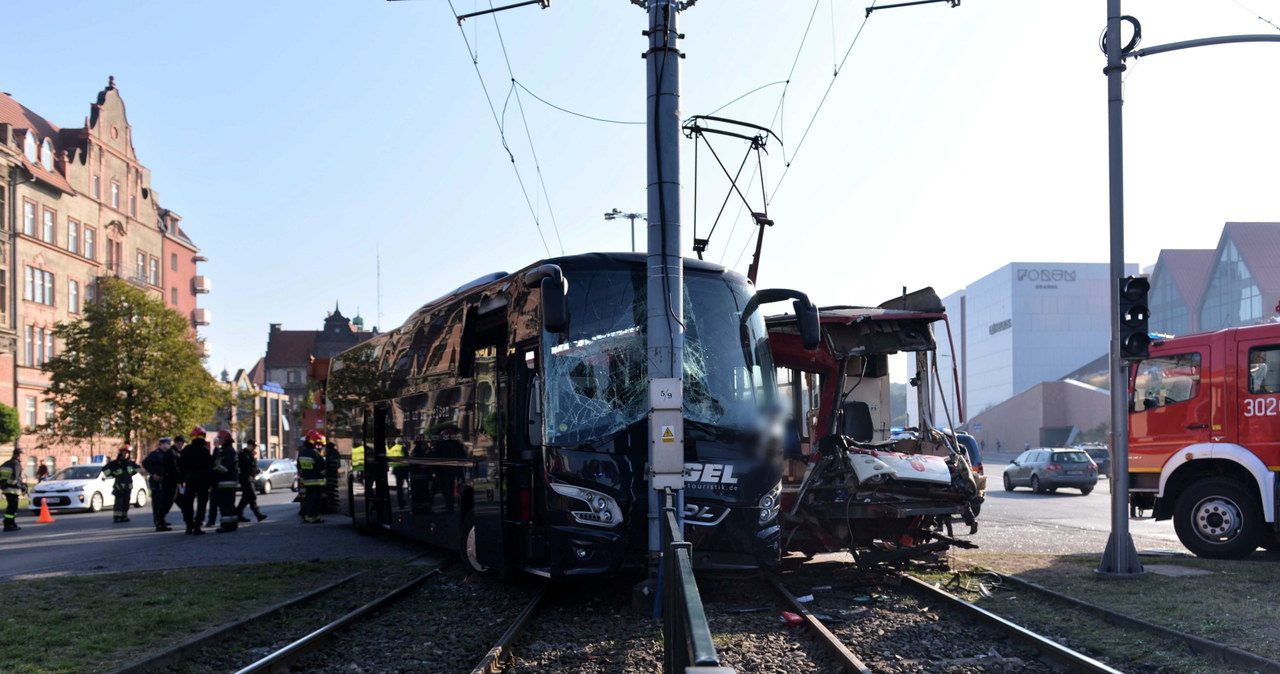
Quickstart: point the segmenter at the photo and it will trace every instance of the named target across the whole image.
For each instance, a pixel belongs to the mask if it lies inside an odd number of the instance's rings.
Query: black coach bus
[[[327,384],[329,434],[343,455],[345,509],[362,531],[390,531],[461,552],[475,570],[523,571],[553,578],[605,573],[645,565],[647,542],[647,438],[646,260],[643,255],[594,253],[543,260],[515,273],[485,276],[421,307],[403,324],[335,357]],[[793,296],[798,307],[812,307],[801,293],[769,290],[757,295],[744,276],[716,265],[687,258],[684,262],[684,323],[685,523],[701,568],[753,568],[777,564],[780,552],[778,505],[781,473],[776,382],[760,303]]]

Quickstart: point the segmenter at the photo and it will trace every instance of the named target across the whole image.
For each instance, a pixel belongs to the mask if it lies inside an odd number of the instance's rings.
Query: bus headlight
[[[760,512],[759,519],[760,523],[766,523],[776,518],[780,510],[780,502],[781,484],[780,482],[759,499]]]
[[[622,511],[615,499],[598,491],[576,486],[560,483],[550,483],[551,488],[557,493],[587,504],[588,510],[584,511],[569,510],[575,520],[580,523],[597,526],[613,526],[623,521]]]

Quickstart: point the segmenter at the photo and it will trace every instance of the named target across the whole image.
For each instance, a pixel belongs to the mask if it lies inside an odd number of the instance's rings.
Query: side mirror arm
[[[761,305],[788,299],[792,299],[802,344],[806,350],[815,350],[821,343],[820,315],[817,308],[802,291],[788,289],[765,289],[756,292],[743,310],[741,321],[744,323]]]

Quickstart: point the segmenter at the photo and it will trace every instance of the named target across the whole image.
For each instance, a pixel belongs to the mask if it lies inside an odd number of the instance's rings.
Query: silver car
[[[260,472],[255,479],[255,486],[258,492],[267,494],[276,489],[291,489],[297,491],[296,467],[293,461],[285,459],[260,459],[257,461]]]
[[[1005,491],[1014,491],[1017,486],[1028,486],[1036,493],[1054,492],[1059,487],[1078,488],[1085,496],[1092,492],[1098,480],[1098,467],[1088,453],[1080,449],[1052,448],[1037,448],[1024,451],[1006,468],[1003,475],[1003,483]]]

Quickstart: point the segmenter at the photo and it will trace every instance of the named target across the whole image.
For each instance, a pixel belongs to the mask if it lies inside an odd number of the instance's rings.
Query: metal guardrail
[[[735,669],[721,667],[693,572],[691,548],[692,544],[683,540],[683,533],[676,515],[675,496],[672,490],[666,489],[663,511],[664,518],[661,598],[663,610],[664,674],[737,674]]]

